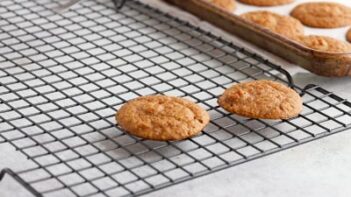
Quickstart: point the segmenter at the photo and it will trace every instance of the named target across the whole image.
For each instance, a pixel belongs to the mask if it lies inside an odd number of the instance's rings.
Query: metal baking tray
[[[180,0],[164,0],[167,2],[193,14],[200,18],[213,24],[254,44],[279,56],[308,70],[313,73],[324,76],[333,77],[338,77],[351,76],[351,53],[336,53],[324,52],[311,49],[277,34],[258,26],[253,25],[234,14],[226,12],[204,0],[190,0],[186,1]]]

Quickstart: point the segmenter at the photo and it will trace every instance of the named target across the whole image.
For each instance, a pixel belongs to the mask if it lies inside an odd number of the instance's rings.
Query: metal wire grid
[[[217,106],[216,99],[230,84],[257,79],[267,78],[285,83],[291,83],[291,77],[282,69],[245,50],[190,25],[135,1],[128,1],[121,12],[115,13],[112,2],[100,0],[86,0],[78,7],[62,15],[57,15],[47,8],[57,4],[51,1],[6,0],[0,2],[0,39],[0,142],[9,142],[36,164],[35,168],[13,173],[14,177],[37,196],[122,196],[139,195],[241,163],[343,130],[351,126],[351,104],[335,95],[318,87],[308,86],[305,91],[293,86],[304,95],[304,111],[299,117],[289,120],[275,121],[248,119],[229,114]],[[201,135],[181,142],[158,142],[140,139],[125,134],[115,125],[114,114],[124,102],[137,96],[159,93],[185,97],[198,103],[211,114],[211,122]]]

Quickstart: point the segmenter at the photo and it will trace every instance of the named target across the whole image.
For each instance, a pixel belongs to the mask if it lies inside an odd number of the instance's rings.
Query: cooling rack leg
[[[42,195],[29,185],[21,178],[14,172],[10,169],[6,168],[0,171],[0,181],[2,181],[2,180],[5,176],[7,174],[13,178],[24,187],[31,193],[36,197],[42,197]]]

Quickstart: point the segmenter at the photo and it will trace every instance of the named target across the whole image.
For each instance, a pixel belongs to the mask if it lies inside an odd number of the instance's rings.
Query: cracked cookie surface
[[[291,15],[295,18],[301,21],[304,25],[312,27],[325,28],[334,28],[346,26],[351,24],[351,8],[341,4],[329,2],[317,2],[313,3],[304,3],[299,5],[292,10]]]
[[[248,12],[241,15],[240,16],[244,19],[255,24],[265,28],[271,31],[286,37],[288,38],[295,39],[296,37],[304,34],[304,28],[302,24],[297,20],[291,17],[287,16],[280,15],[272,12],[266,11],[251,11],[253,12]]]
[[[297,116],[302,110],[302,101],[300,96],[292,89],[284,85],[277,82],[266,80],[258,80],[256,81],[247,82],[234,85],[226,90],[223,94],[218,100],[219,105],[229,112],[237,114],[243,116],[252,118],[269,119],[288,119]]]
[[[341,53],[351,52],[351,46],[349,43],[338,40],[331,37],[315,35],[311,35],[307,36],[302,36],[298,37],[297,41],[309,48],[320,51],[328,52]]]
[[[221,8],[230,12],[234,11],[236,7],[236,1],[234,0],[206,0],[209,2],[212,4],[213,4]]]
[[[153,95],[149,96],[143,96],[129,101],[120,108],[116,115],[116,119],[119,125],[130,134],[146,139],[165,141],[172,140],[181,140],[198,134],[208,123],[210,118],[206,111],[196,104],[186,99],[176,97],[160,95]]]

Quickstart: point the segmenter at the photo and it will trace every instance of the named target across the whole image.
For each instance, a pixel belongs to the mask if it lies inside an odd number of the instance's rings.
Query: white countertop
[[[253,196],[257,197],[264,196],[290,197],[301,196],[351,196],[351,172],[350,168],[351,164],[351,148],[350,144],[351,138],[351,131],[349,130],[287,150],[234,167],[157,191],[146,195],[155,197],[160,196],[173,196],[177,197],[192,196]],[[351,100],[351,78],[344,78],[336,79],[316,76],[281,59],[241,41],[218,30],[207,24],[204,23],[200,26],[205,26],[212,29],[219,34],[240,44],[245,46],[275,62],[291,72],[296,83],[302,86],[311,83],[317,84],[328,90],[332,91],[344,98]],[[0,169],[8,167],[14,170],[26,168],[30,165],[24,157],[8,144],[0,144]],[[0,197],[19,197],[31,196],[27,191],[10,178],[6,177],[0,184]]]

